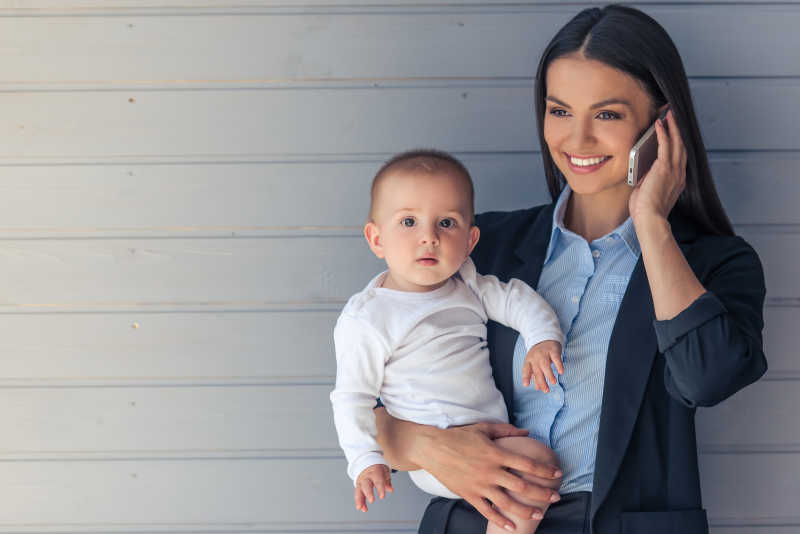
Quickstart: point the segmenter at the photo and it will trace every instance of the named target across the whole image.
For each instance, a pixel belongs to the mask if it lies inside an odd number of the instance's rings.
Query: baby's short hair
[[[451,154],[439,150],[426,148],[424,149],[415,149],[397,154],[384,163],[375,175],[372,181],[370,196],[369,220],[374,221],[374,207],[376,203],[376,194],[381,183],[391,170],[420,171],[432,175],[448,170],[454,171],[462,180],[468,195],[470,214],[470,224],[474,224],[474,189],[472,179],[467,169],[461,161]]]

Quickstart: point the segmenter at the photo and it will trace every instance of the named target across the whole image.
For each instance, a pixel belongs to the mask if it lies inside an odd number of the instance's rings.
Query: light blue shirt
[[[604,383],[607,352],[612,329],[632,272],[639,258],[640,250],[633,224],[630,217],[612,232],[590,243],[564,226],[564,215],[571,190],[566,186],[555,206],[552,232],[537,290],[556,312],[566,339],[562,357],[565,373],[559,376],[553,366],[558,382],[547,394],[522,385],[522,366],[526,353],[521,337],[516,343],[513,362],[514,391],[513,396],[513,413],[517,426],[528,429],[532,437],[551,447],[560,459],[563,476],[560,492],[592,491],[599,422]]]

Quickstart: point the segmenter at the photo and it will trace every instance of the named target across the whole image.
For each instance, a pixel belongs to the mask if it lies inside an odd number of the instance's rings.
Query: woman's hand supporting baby
[[[541,513],[540,509],[519,502],[510,497],[506,490],[523,495],[533,501],[556,502],[561,498],[555,489],[545,486],[561,477],[561,471],[555,466],[537,462],[525,456],[508,451],[493,443],[494,439],[513,436],[527,436],[528,432],[505,423],[479,423],[472,425],[442,429],[393,418],[382,408],[376,408],[378,440],[388,462],[395,468],[403,470],[426,469],[448,488],[471,504],[490,521],[502,527],[511,523],[497,509],[507,515],[532,518]],[[530,475],[542,481],[541,485],[527,481],[512,473],[509,469]]]

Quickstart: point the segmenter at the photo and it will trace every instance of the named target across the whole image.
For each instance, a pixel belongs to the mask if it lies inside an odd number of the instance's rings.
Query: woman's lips
[[[565,153],[567,163],[571,171],[577,174],[584,174],[593,172],[605,165],[613,157],[609,156],[594,156],[586,157],[570,155]],[[579,160],[582,164],[576,164],[573,160]],[[595,160],[600,160],[595,163],[585,164],[585,163],[597,161]]]

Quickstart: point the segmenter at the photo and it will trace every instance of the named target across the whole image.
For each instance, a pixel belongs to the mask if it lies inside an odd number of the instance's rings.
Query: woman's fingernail
[[[514,529],[511,525],[507,524],[503,528],[509,531],[512,532],[514,531]]]
[[[555,494],[552,494],[550,498],[550,502],[552,503],[556,502],[560,500],[560,496],[558,494],[554,493]]]
[[[563,473],[562,471],[557,469],[554,473],[554,477],[560,477],[564,474]]]
[[[533,519],[542,519],[543,517],[543,515],[541,511],[534,511],[531,517]]]

